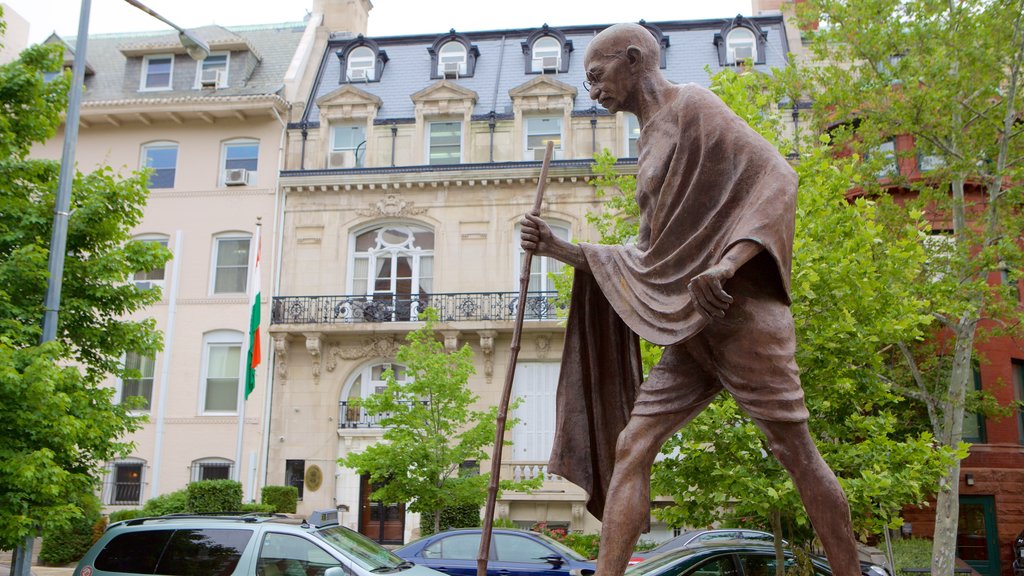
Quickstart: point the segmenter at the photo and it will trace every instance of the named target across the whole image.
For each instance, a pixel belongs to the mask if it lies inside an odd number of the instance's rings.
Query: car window
[[[744,576],[774,576],[776,572],[776,560],[774,556],[762,555],[744,555],[740,557],[740,561],[743,568]],[[785,563],[787,569],[796,563],[788,556]]]
[[[438,540],[425,548],[423,554],[425,558],[435,558],[451,560],[475,560],[479,550],[479,546],[480,534],[455,534]]]
[[[701,542],[711,542],[725,540],[734,540],[739,538],[739,533],[734,531],[717,531],[700,534],[694,541]]]
[[[699,565],[687,573],[687,576],[739,576],[731,556],[721,556],[710,560]],[[672,571],[666,571],[664,576],[677,576],[683,570],[677,569]]]
[[[774,541],[774,537],[773,535],[761,532],[745,531],[741,532],[742,539],[762,542],[773,543]]]
[[[341,563],[324,550],[312,542],[296,535],[268,532],[264,537],[257,562],[257,576],[322,576],[328,567],[340,567]]]
[[[333,548],[341,552],[344,556],[363,568],[371,571],[381,568],[394,569],[404,561],[400,558],[362,534],[342,526],[333,526],[319,530],[315,534]]]
[[[543,558],[555,554],[552,550],[528,538],[522,536],[509,534],[495,534],[496,560],[504,562],[513,562],[539,564],[548,563]]]
[[[164,549],[174,530],[139,530],[120,534],[111,539],[99,553],[94,563],[94,567],[98,570],[108,572],[151,574],[155,573],[156,566]]]
[[[171,576],[227,576],[232,574],[252,534],[252,530],[234,529],[186,529],[174,531],[163,553],[155,573]]]

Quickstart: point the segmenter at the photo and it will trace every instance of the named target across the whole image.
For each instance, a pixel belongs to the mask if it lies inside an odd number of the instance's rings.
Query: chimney
[[[367,32],[368,14],[373,7],[370,0],[313,0],[313,14],[323,14],[323,20],[321,26],[330,33],[341,32],[347,32],[354,36],[361,34],[366,36]]]

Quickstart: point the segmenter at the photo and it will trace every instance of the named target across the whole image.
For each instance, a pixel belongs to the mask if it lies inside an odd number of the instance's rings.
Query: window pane
[[[232,574],[252,534],[252,530],[226,529],[190,529],[175,531],[168,544],[155,573],[172,576],[227,576]]]
[[[336,151],[350,150],[354,150],[365,142],[365,126],[359,125],[343,125],[333,127],[333,138],[332,149]]]
[[[151,270],[136,272],[132,279],[136,282],[151,281],[163,281],[165,278],[165,267],[162,266]],[[145,242],[153,242],[165,247],[167,246],[167,240],[163,239],[158,240],[141,240]]]
[[[634,158],[638,156],[638,141],[640,133],[640,128],[637,117],[631,113],[626,115],[627,121],[627,153],[629,157]]]
[[[216,275],[214,293],[245,293],[247,286],[247,268],[249,260],[249,246],[250,240],[246,238],[238,238],[234,239],[217,239],[217,248]]]
[[[144,167],[152,169],[148,184],[148,188],[170,188],[174,187],[177,153],[177,146],[153,146],[144,148]]]
[[[349,55],[347,61],[348,73],[347,75],[349,80],[361,80],[365,78],[367,80],[374,80],[375,72],[375,57],[372,50],[367,47],[360,47],[353,50]],[[360,70],[364,76],[360,77],[356,70]]]
[[[433,165],[452,164],[458,164],[461,160],[461,122],[435,122],[430,124],[429,147],[429,164]]]
[[[311,542],[301,537],[287,534],[268,533],[264,538],[261,548],[256,570],[256,574],[281,574],[285,575],[296,574],[323,574],[327,568],[341,566],[341,564],[325,551]]]
[[[227,70],[228,54],[221,54],[219,55],[208,55],[202,62],[202,71],[211,70]]]
[[[141,530],[121,534],[111,540],[98,555],[95,562],[95,569],[107,572],[147,574],[153,574],[163,551],[172,534],[172,530]]]
[[[126,369],[138,371],[140,377],[125,378],[122,383],[121,403],[130,397],[142,397],[144,401],[140,409],[149,410],[152,397],[152,389],[155,370],[155,362],[153,358],[139,355],[130,351],[126,356],[125,365]]]
[[[245,169],[251,171],[256,171],[258,167],[258,153],[259,147],[258,143],[238,143],[225,145],[225,169]]]
[[[305,460],[286,460],[285,481],[285,485],[294,486],[298,489],[298,497],[301,501],[303,497],[305,466]]]
[[[960,503],[959,520],[957,527],[957,556],[964,560],[984,561],[989,559],[984,504]]]
[[[137,504],[140,502],[143,465],[139,463],[122,463],[115,465],[114,471],[114,484],[112,488],[110,504]]]
[[[170,86],[173,57],[162,57],[160,58],[152,58],[147,60],[145,88],[166,88]]]
[[[241,344],[210,344],[208,352],[205,403],[205,411],[236,411],[241,352]]]
[[[542,558],[555,554],[552,550],[538,543],[523,537],[503,534],[496,534],[495,538],[497,561],[539,564],[547,564]]]
[[[455,535],[444,539],[432,545],[432,552],[437,555],[431,557],[438,557],[444,559],[467,560],[475,560],[479,549],[479,542],[480,536],[477,534],[464,534],[462,535]]]
[[[230,479],[231,464],[226,463],[208,463],[199,465],[199,480],[207,480]]]

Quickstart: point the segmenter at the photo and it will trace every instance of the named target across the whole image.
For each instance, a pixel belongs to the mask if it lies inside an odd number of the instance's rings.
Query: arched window
[[[726,55],[727,63],[755,62],[759,61],[757,50],[757,45],[754,34],[750,29],[742,27],[737,27],[729,32],[726,39]]]
[[[147,290],[164,286],[166,265],[143,271],[137,271],[133,276],[133,281],[136,287],[141,290]],[[136,237],[134,240],[140,242],[153,242],[165,248],[168,246],[168,236],[157,234],[149,234]]]
[[[555,38],[551,36],[542,36],[533,43],[532,50],[532,72],[555,72],[561,69],[561,59],[562,47],[560,42]]]
[[[125,458],[107,464],[107,478],[103,490],[103,502],[108,505],[139,505],[142,501],[142,489],[144,485],[144,475],[146,464],[144,460],[137,458]]]
[[[399,364],[386,362],[380,362],[367,365],[353,373],[349,381],[343,389],[339,405],[339,428],[362,428],[379,426],[378,419],[368,416],[360,406],[360,402],[375,393],[383,391],[387,385],[386,372],[391,370],[396,381],[401,383],[410,380],[405,366]]]
[[[465,46],[461,42],[455,41],[449,41],[442,46],[439,51],[437,75],[441,77],[460,77],[467,75],[467,51]]]
[[[364,319],[377,322],[400,321],[416,321],[432,290],[434,263],[434,232],[423,226],[412,224],[386,224],[355,233],[351,240],[351,272],[349,293],[357,297],[365,297],[370,303],[363,308]]]
[[[550,275],[560,273],[565,265],[554,258],[534,256],[531,260],[531,268],[528,292],[548,292],[556,290]],[[569,224],[548,219],[548,224],[555,236],[566,241],[571,241]],[[516,282],[520,281],[518,275],[521,270],[522,257],[525,253],[519,242],[520,226],[517,224],[514,238],[517,250],[516,271]]]
[[[352,50],[347,57],[347,62],[346,77],[348,82],[359,81],[372,81],[376,79],[375,61],[376,57],[372,49],[366,46],[361,46]]]
[[[178,155],[178,144],[174,142],[153,142],[142,145],[142,156],[140,162],[142,168],[147,168],[151,170],[147,185],[149,189],[168,188],[174,188]]]
[[[228,459],[216,457],[211,457],[194,460],[190,466],[190,476],[192,482],[208,480],[224,480],[231,479],[234,465],[233,461]]]

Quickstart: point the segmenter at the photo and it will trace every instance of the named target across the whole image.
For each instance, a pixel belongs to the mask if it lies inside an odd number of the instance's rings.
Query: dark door
[[[999,576],[1000,570],[998,535],[996,529],[994,496],[961,496],[957,536],[957,556],[963,560],[980,573],[986,576]]]
[[[360,514],[359,527],[361,533],[382,544],[404,544],[404,533],[405,513],[404,504],[396,504],[388,505],[370,500],[370,495],[376,488],[370,484],[368,476],[362,475],[360,482]]]

